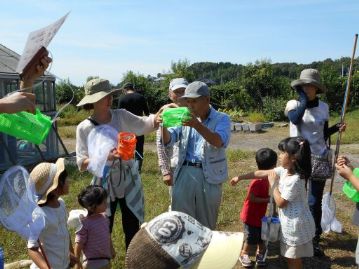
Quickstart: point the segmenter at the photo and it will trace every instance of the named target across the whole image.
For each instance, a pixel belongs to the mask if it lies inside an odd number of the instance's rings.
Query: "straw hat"
[[[130,269],[145,269],[149,268],[164,269],[180,268],[203,269],[229,269],[233,268],[237,261],[243,244],[243,233],[237,233],[213,231],[201,224],[193,218],[185,213],[175,211],[171,211],[162,214],[154,218],[138,231],[132,240],[126,253],[125,268]]]
[[[95,103],[105,97],[116,92],[120,91],[120,89],[111,89],[111,87],[109,81],[104,79],[98,78],[96,78],[89,81],[84,85],[85,95],[83,99],[76,105],[78,106],[82,106],[86,104],[91,104]]]
[[[317,92],[318,94],[327,92],[326,91],[326,87],[321,83],[320,75],[317,69],[305,69],[301,71],[300,78],[297,80],[292,81],[291,86],[292,88],[296,90],[301,86],[306,85],[304,84],[309,84],[313,85],[317,88]]]
[[[57,188],[60,174],[65,170],[64,158],[59,158],[55,164],[51,163],[45,162],[39,164],[34,168],[30,174],[30,178],[31,182],[35,185],[35,189],[38,199],[37,203],[40,205],[46,203],[48,194]]]

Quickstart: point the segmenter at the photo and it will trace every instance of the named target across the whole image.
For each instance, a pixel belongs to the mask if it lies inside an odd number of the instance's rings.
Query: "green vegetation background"
[[[329,104],[331,113],[340,114],[346,85],[350,58],[344,57],[336,60],[328,59],[307,64],[287,63],[272,63],[268,60],[257,61],[246,65],[234,64],[226,62],[215,63],[207,62],[202,62],[190,64],[188,60],[180,60],[171,64],[171,70],[164,74],[159,73],[154,77],[129,71],[120,78],[122,82],[112,87],[119,88],[126,82],[132,82],[138,91],[144,94],[147,99],[151,112],[157,111],[159,107],[168,102],[168,89],[169,81],[175,77],[185,77],[188,81],[201,80],[207,83],[211,90],[211,101],[212,105],[231,114],[235,120],[241,120],[242,116],[247,116],[251,113],[261,113],[265,119],[271,121],[286,120],[283,111],[287,101],[298,96],[290,87],[290,82],[299,78],[300,72],[306,68],[315,68],[320,71],[322,82],[328,89],[327,93],[320,98]],[[68,79],[64,81],[58,81],[56,86],[57,102],[62,103],[70,101],[73,89],[76,95],[71,103],[76,104],[84,95],[83,87],[74,85]],[[358,59],[355,59],[353,69],[349,107],[353,109],[359,105],[359,82]],[[97,76],[88,76],[88,80]],[[113,104],[116,108],[116,99]]]

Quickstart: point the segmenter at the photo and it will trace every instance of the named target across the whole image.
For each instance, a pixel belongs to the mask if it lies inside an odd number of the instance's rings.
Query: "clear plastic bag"
[[[261,233],[261,237],[263,241],[267,241],[274,242],[278,241],[280,238],[280,223],[279,218],[275,217],[268,217],[264,216],[262,219]]]
[[[90,133],[87,139],[88,145],[89,163],[88,167],[88,171],[98,177],[102,177],[103,175],[104,168],[106,164],[109,153],[111,150],[117,147],[117,136],[118,132],[112,127],[108,125],[99,125],[94,128]]]

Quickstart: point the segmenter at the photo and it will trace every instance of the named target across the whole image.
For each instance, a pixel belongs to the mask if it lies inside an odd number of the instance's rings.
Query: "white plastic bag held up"
[[[88,144],[89,163],[88,167],[88,171],[97,176],[98,177],[102,177],[104,168],[105,167],[108,155],[111,150],[117,147],[117,136],[118,132],[112,127],[108,125],[99,125],[94,128],[90,133],[87,140]]]

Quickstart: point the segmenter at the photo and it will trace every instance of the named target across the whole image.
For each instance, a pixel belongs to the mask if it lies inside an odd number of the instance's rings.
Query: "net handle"
[[[355,59],[355,55],[357,44],[358,34],[355,34],[355,36],[353,48],[352,55],[350,63],[350,67],[347,82],[346,87],[343,104],[342,106],[342,110],[340,123],[342,124],[344,123],[345,115],[348,103],[350,93],[350,89],[352,76],[353,63]],[[329,190],[330,195],[332,195],[334,179],[336,174],[335,164],[336,164],[338,158],[341,141],[341,139],[342,131],[339,131],[337,138],[335,151],[334,155],[334,159],[332,161],[332,166],[333,170],[331,179],[330,184],[330,192]]]

